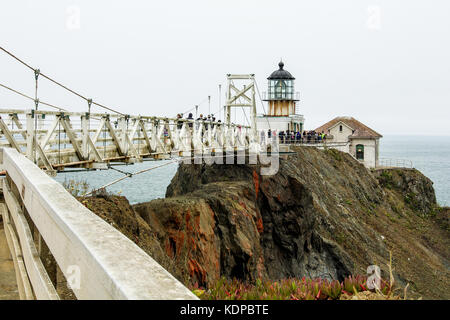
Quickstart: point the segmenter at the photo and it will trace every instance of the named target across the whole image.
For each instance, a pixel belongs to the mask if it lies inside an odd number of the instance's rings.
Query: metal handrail
[[[411,160],[405,159],[382,158],[381,158],[380,158],[378,162],[377,168],[378,167],[388,167],[407,168],[413,168],[413,164]]]

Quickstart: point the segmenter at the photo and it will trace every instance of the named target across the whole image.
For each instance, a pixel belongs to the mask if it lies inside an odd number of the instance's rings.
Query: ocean
[[[380,148],[380,158],[395,159],[403,159],[411,161],[414,166],[433,181],[438,203],[442,206],[450,206],[450,137],[408,136],[385,136],[381,139]],[[172,163],[166,166],[123,180],[118,183],[107,188],[108,191],[126,196],[132,204],[148,201],[159,198],[164,198],[166,189],[177,170],[177,163]],[[59,173],[55,179],[61,183],[66,180],[85,181],[93,188],[98,188],[124,175],[122,173],[112,170],[101,171],[69,172]],[[122,165],[114,167],[120,170],[131,173],[161,164],[168,160],[161,161],[147,161],[133,165]]]
[[[412,161],[412,165],[433,181],[438,203],[442,206],[450,206],[450,136],[388,136],[382,138],[380,144],[380,157],[385,158],[400,159],[404,159]]]

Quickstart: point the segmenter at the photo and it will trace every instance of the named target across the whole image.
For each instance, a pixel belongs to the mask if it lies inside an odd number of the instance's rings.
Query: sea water
[[[438,203],[442,206],[450,206],[450,136],[385,136],[381,139],[380,146],[380,157],[395,159],[403,159],[410,160],[413,166],[433,181]]]
[[[450,206],[450,137],[404,136],[386,136],[381,139],[380,148],[380,158],[399,159],[410,160],[415,168],[416,168],[433,181],[438,203],[443,206]],[[132,204],[149,201],[158,198],[164,198],[166,189],[176,172],[178,164],[173,162],[165,166],[123,180],[107,188],[109,192],[125,195]],[[99,170],[97,171],[71,172],[59,173],[55,179],[61,183],[66,180],[85,181],[93,188],[98,188],[114,180],[124,176],[124,174],[113,170]],[[168,159],[159,161],[147,161],[138,164],[114,166],[119,170],[131,173],[170,162]]]

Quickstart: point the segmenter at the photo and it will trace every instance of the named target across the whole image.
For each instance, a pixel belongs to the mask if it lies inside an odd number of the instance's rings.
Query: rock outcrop
[[[384,276],[388,276],[387,263],[392,251],[394,273],[397,283],[404,286],[409,282],[412,293],[428,298],[449,298],[449,248],[448,211],[437,207],[432,182],[417,171],[400,169],[371,172],[347,154],[332,150],[318,150],[314,148],[297,148],[297,154],[281,159],[278,173],[272,176],[261,176],[258,165],[181,165],[167,190],[166,198],[135,205],[132,210],[119,210],[126,213],[113,219],[120,231],[123,227],[127,235],[182,281],[208,286],[222,276],[252,281],[258,278],[318,277],[341,280],[351,274],[365,274],[369,265],[380,265]],[[88,198],[83,201],[96,202],[96,198]],[[124,201],[117,198],[102,201]]]

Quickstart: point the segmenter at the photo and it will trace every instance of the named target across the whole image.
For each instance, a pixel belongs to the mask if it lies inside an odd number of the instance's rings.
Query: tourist
[[[192,129],[193,125],[192,121],[194,120],[193,118],[193,114],[191,113],[189,113],[187,119],[188,121],[189,119],[189,123],[188,125],[190,129],[191,127]]]
[[[163,130],[164,140],[164,144],[167,144],[167,142],[169,134],[168,130],[166,126],[165,125]]]
[[[183,124],[183,121],[181,121],[182,117],[181,114],[177,114],[177,129],[181,129]]]
[[[280,143],[284,144],[284,134],[285,136],[284,131],[280,131],[279,134]]]
[[[200,121],[202,121],[203,116],[201,113],[200,115],[196,120],[196,130],[198,130],[200,125]]]

